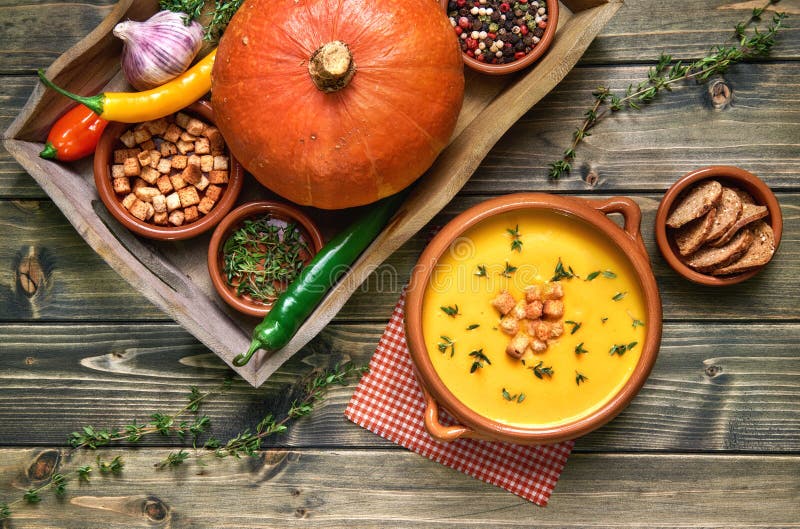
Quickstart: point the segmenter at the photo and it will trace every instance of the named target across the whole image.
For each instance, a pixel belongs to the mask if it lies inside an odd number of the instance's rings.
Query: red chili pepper
[[[54,123],[48,135],[45,147],[40,153],[40,157],[47,159],[55,159],[61,161],[74,161],[85,157],[93,153],[100,138],[108,122],[84,105],[77,105],[66,113]]]

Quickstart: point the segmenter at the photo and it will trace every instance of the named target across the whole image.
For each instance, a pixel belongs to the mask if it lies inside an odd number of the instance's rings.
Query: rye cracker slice
[[[675,231],[675,240],[679,253],[683,256],[687,256],[692,254],[699,249],[708,237],[708,234],[715,223],[717,209],[711,209],[704,216],[688,223]]]
[[[748,228],[754,235],[752,242],[744,254],[728,265],[711,270],[712,275],[725,275],[741,273],[767,264],[771,259],[775,251],[775,242],[774,233],[771,226],[763,220],[755,221],[752,226]]]
[[[673,228],[679,228],[687,223],[704,215],[719,203],[722,195],[722,187],[720,183],[714,180],[708,180],[700,183],[692,187],[680,200],[668,217],[666,221],[667,225]]]
[[[736,260],[745,252],[752,242],[753,236],[750,230],[741,230],[729,243],[721,247],[713,247],[705,246],[686,259],[686,264],[694,269],[705,273],[717,268],[723,267]]]
[[[742,212],[736,222],[721,236],[717,239],[710,242],[710,246],[715,247],[720,247],[726,244],[744,227],[751,223],[764,218],[768,213],[767,207],[744,202]]]
[[[713,224],[704,241],[714,240],[719,238],[724,234],[735,224],[741,214],[743,207],[743,200],[736,191],[730,188],[723,187],[721,199],[715,210],[716,214]]]

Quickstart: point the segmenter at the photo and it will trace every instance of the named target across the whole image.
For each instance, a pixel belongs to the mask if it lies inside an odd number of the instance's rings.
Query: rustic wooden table
[[[630,0],[600,35],[573,72],[504,136],[456,199],[431,224],[440,225],[467,206],[492,195],[524,190],[595,196],[632,196],[644,210],[643,232],[663,298],[664,322],[662,351],[650,379],[629,408],[611,424],[578,441],[547,509],[406,451],[346,421],[342,413],[354,387],[336,387],[312,416],[296,422],[258,457],[159,471],[152,466],[177,446],[156,436],[143,440],[137,449],[122,447],[69,454],[66,435],[82,426],[119,427],[127,420],[180,409],[192,384],[211,389],[228,373],[219,360],[117,276],[83,241],[42,191],[3,149],[0,153],[0,433],[0,504],[19,499],[27,488],[42,485],[55,464],[58,472],[121,455],[126,465],[121,476],[94,476],[91,483],[71,483],[63,500],[47,492],[38,505],[13,505],[14,517],[0,527],[130,528],[135,527],[559,527],[800,527],[800,237],[800,98],[800,1],[784,0],[777,5],[792,17],[768,60],[737,66],[709,85],[684,84],[640,113],[623,113],[603,123],[580,149],[573,175],[554,184],[546,179],[546,165],[564,148],[598,84],[622,88],[641,79],[662,50],[681,58],[697,58],[713,44],[728,42],[735,24],[764,2],[712,0],[676,3],[657,0]],[[669,270],[655,247],[652,225],[659,197],[682,173],[706,164],[736,164],[761,176],[775,191],[783,208],[785,231],[779,253],[767,270],[745,284],[724,289],[699,288]],[[308,371],[347,358],[366,364],[429,230],[423,230],[386,263],[398,272],[391,284],[371,278],[323,333],[258,390],[237,379],[230,391],[204,405],[216,436],[225,439],[255,425],[266,412],[285,413],[293,388]],[[35,69],[46,66],[86,34],[109,12],[111,0],[70,2],[0,1],[0,128],[6,129],[36,84]]]

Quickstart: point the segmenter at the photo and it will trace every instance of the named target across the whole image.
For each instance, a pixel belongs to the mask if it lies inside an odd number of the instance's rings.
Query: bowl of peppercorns
[[[557,0],[441,0],[459,42],[465,64],[472,69],[491,75],[502,75],[518,71],[534,63],[546,52],[556,33],[559,9]]]

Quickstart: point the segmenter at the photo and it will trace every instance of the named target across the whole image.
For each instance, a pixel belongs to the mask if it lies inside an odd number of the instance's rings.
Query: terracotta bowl
[[[227,304],[241,313],[257,317],[264,317],[270,310],[273,304],[266,304],[244,296],[237,295],[235,287],[229,285],[224,274],[223,253],[223,247],[229,236],[241,226],[244,221],[269,214],[275,219],[294,223],[300,228],[302,236],[308,242],[311,253],[304,259],[306,263],[321,249],[324,243],[321,233],[312,220],[301,211],[293,207],[282,203],[265,201],[247,203],[230,212],[218,225],[212,235],[207,256],[209,273],[216,291]]]
[[[442,229],[425,249],[413,271],[408,290],[405,309],[406,336],[416,374],[426,401],[425,426],[433,438],[446,442],[462,437],[501,441],[522,444],[550,444],[582,436],[607,423],[626,407],[641,388],[655,363],[661,339],[662,313],[659,293],[640,232],[641,213],[637,204],[628,198],[616,197],[604,200],[589,200],[538,193],[524,193],[505,196],[489,200],[472,207],[455,218]],[[493,216],[514,210],[549,210],[565,214],[586,222],[596,229],[599,237],[605,237],[625,255],[636,273],[645,304],[648,326],[640,357],[629,379],[605,405],[571,422],[551,427],[523,427],[507,425],[480,415],[462,403],[443,383],[434,368],[424,341],[422,319],[423,299],[434,268],[440,258],[461,234],[478,223]],[[444,425],[439,420],[438,406],[445,408],[458,422],[454,425]],[[611,213],[620,213],[624,219],[624,228],[620,227],[606,216]]]
[[[469,67],[481,73],[492,75],[504,75],[519,71],[531,65],[544,55],[554,39],[557,30],[559,11],[559,4],[558,0],[546,0],[547,18],[547,25],[539,43],[535,46],[531,52],[521,59],[510,63],[500,64],[494,64],[482,62],[475,59],[464,53],[461,54],[465,64]],[[447,13],[448,0],[440,0],[440,3]],[[468,5],[473,5],[469,1]]]
[[[102,201],[113,216],[128,229],[137,234],[148,238],[164,240],[182,240],[197,236],[213,228],[233,207],[242,187],[244,176],[242,167],[229,152],[229,183],[223,187],[222,196],[210,212],[194,222],[179,226],[161,226],[142,221],[130,214],[122,205],[120,199],[113,190],[110,169],[114,149],[125,148],[118,138],[134,124],[112,122],[106,128],[98,144],[94,158],[94,177],[97,190]],[[211,104],[205,101],[198,101],[181,111],[209,123],[215,123],[215,118]]]
[[[655,235],[660,252],[672,269],[685,278],[696,283],[709,286],[724,286],[736,284],[755,276],[764,266],[738,274],[726,276],[714,276],[698,272],[684,264],[680,259],[673,237],[668,236],[666,221],[678,199],[685,190],[702,180],[713,179],[725,185],[741,189],[752,195],[757,204],[766,206],[769,214],[764,220],[770,224],[774,232],[776,253],[781,239],[783,223],[779,204],[775,196],[766,184],[752,173],[733,166],[710,166],[691,171],[683,176],[669,188],[660,202],[655,221]]]

